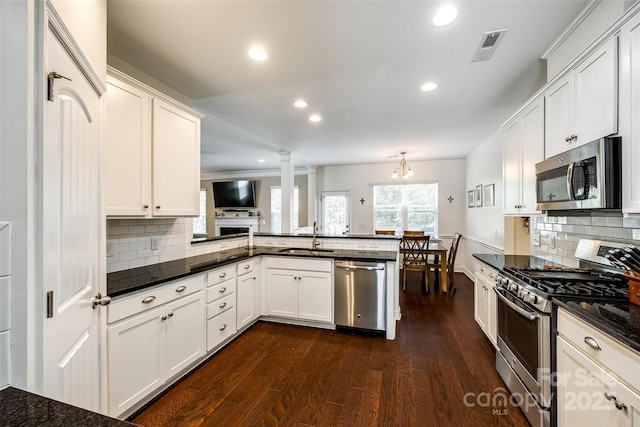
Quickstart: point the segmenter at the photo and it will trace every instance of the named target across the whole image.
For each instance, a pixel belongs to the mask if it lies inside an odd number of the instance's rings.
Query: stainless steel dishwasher
[[[342,261],[336,260],[334,271],[334,318],[336,326],[341,326],[371,330],[386,331],[386,262],[376,262]]]

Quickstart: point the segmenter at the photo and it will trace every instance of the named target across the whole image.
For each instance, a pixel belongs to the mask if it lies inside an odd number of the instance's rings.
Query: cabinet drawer
[[[295,270],[330,272],[332,271],[333,260],[308,259],[306,258],[278,257],[270,257],[266,259],[267,268],[273,268]]]
[[[207,286],[212,286],[235,277],[236,268],[235,264],[233,265],[211,271],[207,273]]]
[[[217,300],[228,295],[235,293],[236,289],[236,278],[231,279],[211,287],[207,288],[207,295],[206,302],[209,303]]]
[[[640,371],[637,366],[640,366],[640,355],[599,331],[590,326],[560,308],[558,311],[558,333],[573,345],[596,361],[637,390],[640,390]],[[589,345],[587,341],[593,344]]]
[[[236,273],[238,276],[254,271],[258,260],[255,258],[238,263],[237,266],[237,273]]]
[[[236,308],[234,307],[207,321],[207,352],[218,346],[222,342],[236,333]]]
[[[482,262],[477,261],[475,267],[475,274],[483,277],[487,280],[493,284],[494,282],[494,277],[498,274],[497,270],[496,270]]]
[[[170,282],[167,284],[160,285],[143,290],[114,301],[107,308],[107,323],[112,323],[124,318],[164,304],[171,301],[198,291],[204,289],[204,275],[200,274],[191,277]]]
[[[226,311],[235,306],[235,300],[236,296],[232,293],[211,303],[207,304],[206,313],[206,318],[210,319],[223,312]]]

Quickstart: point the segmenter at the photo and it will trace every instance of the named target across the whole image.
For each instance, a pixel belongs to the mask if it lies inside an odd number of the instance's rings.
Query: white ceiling
[[[203,173],[279,168],[280,151],[291,151],[297,167],[390,162],[389,157],[406,150],[408,161],[464,157],[486,138],[546,81],[545,68],[539,57],[587,2],[576,0],[453,1],[460,15],[452,25],[437,29],[429,21],[442,1],[209,1],[108,0],[108,52],[194,100],[193,106],[208,116],[202,122],[202,169]],[[470,62],[485,32],[507,28],[506,34],[490,61]],[[248,59],[247,50],[256,43],[267,48],[270,58],[261,64]],[[420,92],[422,83],[434,79],[440,87],[432,93]],[[310,103],[306,110],[296,109],[291,103],[300,96]],[[317,111],[324,119],[318,123],[308,122],[307,116]]]

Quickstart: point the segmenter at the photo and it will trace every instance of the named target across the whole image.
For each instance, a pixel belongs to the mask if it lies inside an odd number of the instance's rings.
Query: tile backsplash
[[[640,246],[640,217],[604,216],[548,216],[536,216],[531,218],[530,223],[533,230],[534,242],[537,234],[539,241],[539,247],[532,242],[532,249],[531,254],[566,266],[577,267],[580,261],[573,257],[580,238],[602,240],[629,244]]]

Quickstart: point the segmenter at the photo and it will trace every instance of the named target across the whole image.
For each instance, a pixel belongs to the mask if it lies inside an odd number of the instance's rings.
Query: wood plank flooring
[[[365,335],[259,322],[193,373],[133,418],[134,423],[144,426],[421,426],[529,426],[520,410],[511,406],[490,406],[491,398],[506,391],[495,369],[495,352],[473,319],[473,284],[462,274],[457,275],[458,291],[446,294],[435,291],[426,294],[420,287],[420,274],[409,274],[406,292],[401,291],[402,320],[398,324],[397,339],[393,341]]]

